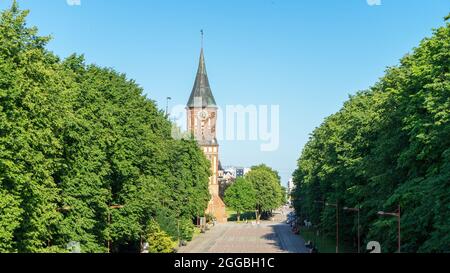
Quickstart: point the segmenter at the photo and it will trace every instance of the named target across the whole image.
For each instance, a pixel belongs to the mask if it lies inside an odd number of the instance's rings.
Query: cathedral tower
[[[208,208],[206,212],[215,216],[218,222],[222,223],[227,221],[227,215],[225,209],[225,205],[219,195],[218,171],[219,167],[219,146],[216,137],[217,106],[211,90],[207,74],[203,49],[202,47],[201,51],[199,65],[193,89],[187,104],[187,127],[189,132],[195,137],[204,153],[211,163],[211,171],[212,175],[209,180],[209,190],[212,198],[208,204]]]

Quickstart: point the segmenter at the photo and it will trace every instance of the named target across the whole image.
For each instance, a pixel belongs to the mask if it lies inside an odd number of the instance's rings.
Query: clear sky
[[[396,65],[399,59],[417,45],[422,38],[431,35],[431,30],[444,24],[443,18],[450,12],[450,0],[218,0],[80,0],[80,6],[68,5],[67,0],[19,0],[20,7],[30,9],[29,24],[38,26],[41,34],[51,34],[54,38],[48,48],[63,58],[74,52],[85,54],[87,62],[114,68],[128,75],[144,88],[148,97],[155,100],[161,109],[165,108],[165,97],[172,96],[172,104],[186,104],[192,88],[197,67],[200,48],[200,28],[205,30],[205,54],[210,83],[217,102],[220,106],[231,105],[280,105],[280,146],[276,152],[260,152],[260,142],[221,141],[221,156],[223,165],[250,166],[264,162],[280,171],[284,185],[296,167],[296,162],[311,132],[329,115],[339,110],[348,95],[371,86],[382,76],[386,67]],[[10,5],[11,0],[0,0],[0,9]],[[382,5],[371,5],[367,3],[380,1]]]

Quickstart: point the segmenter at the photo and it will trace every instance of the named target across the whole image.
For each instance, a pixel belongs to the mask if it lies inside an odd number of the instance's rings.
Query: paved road
[[[218,225],[211,230],[204,234],[201,234],[186,246],[179,249],[178,253],[308,253],[304,245],[304,241],[298,236],[292,233],[289,225],[283,223],[263,222],[259,225],[253,224],[243,224],[231,223]]]

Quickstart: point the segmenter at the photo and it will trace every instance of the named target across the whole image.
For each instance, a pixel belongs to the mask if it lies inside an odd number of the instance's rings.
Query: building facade
[[[288,197],[288,201],[291,202],[292,200],[292,194],[295,190],[295,184],[293,178],[291,178],[290,180],[289,178],[287,190]]]
[[[242,177],[241,178],[245,177],[246,174],[250,171],[252,170],[249,168],[243,168],[239,167],[237,168],[236,169],[236,178]]]
[[[219,195],[219,145],[216,138],[217,112],[218,108],[211,90],[207,74],[203,49],[202,47],[201,51],[199,65],[193,89],[187,104],[187,127],[189,132],[195,137],[204,153],[211,163],[211,176],[209,180],[209,189],[211,197],[206,213],[211,214],[216,218],[218,222],[222,223],[227,221],[227,216],[224,202]]]
[[[224,167],[223,169],[219,163],[219,195],[223,198],[225,194],[225,192],[236,180],[236,179],[245,177],[246,174],[250,171],[251,171],[251,168],[229,166]]]

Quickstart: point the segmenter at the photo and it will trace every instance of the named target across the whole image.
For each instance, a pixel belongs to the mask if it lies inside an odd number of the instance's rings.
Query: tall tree
[[[450,170],[449,165],[450,143],[450,91],[450,23],[434,31],[433,37],[424,39],[414,51],[402,59],[399,66],[389,68],[383,78],[374,86],[368,90],[360,92],[350,98],[339,112],[329,117],[316,129],[302,152],[294,178],[297,187],[293,198],[298,215],[311,219],[330,235],[334,233],[335,215],[331,209],[325,208],[318,201],[338,202],[343,206],[353,207],[357,206],[361,208],[362,235],[366,241],[376,240],[382,243],[383,251],[392,252],[397,249],[397,234],[395,218],[384,218],[377,215],[378,210],[395,211],[400,204],[402,211],[402,252],[450,252],[449,222]],[[356,221],[349,217],[344,217],[341,230],[345,238],[356,237]]]
[[[242,212],[251,211],[255,209],[256,201],[256,193],[253,187],[253,185],[244,178],[239,178],[225,191],[224,200],[226,205],[231,208],[237,212],[237,221],[240,222],[240,217]]]
[[[282,195],[281,183],[278,174],[270,168],[264,165],[260,165],[253,168],[244,178],[251,183],[256,193],[256,205],[255,203],[256,215],[257,221],[260,221],[263,212],[270,212],[275,209],[276,209],[281,205]]]
[[[70,85],[70,79],[63,73],[59,73],[59,60],[43,48],[50,38],[37,36],[37,29],[27,27],[25,21],[28,12],[19,10],[15,0],[12,7],[1,14],[0,19],[0,155],[0,191],[6,200],[14,200],[5,207],[1,213],[4,221],[12,221],[0,225],[6,240],[1,243],[6,249],[30,252],[57,251],[51,247],[57,224],[61,219],[61,215],[58,211],[59,191],[57,183],[54,178],[55,171],[61,163],[59,159],[62,151],[62,145],[56,135],[64,121],[64,117],[69,110],[64,102]]]
[[[73,55],[62,61],[44,48],[50,38],[37,36],[37,28],[26,27],[27,11],[20,11],[15,0],[12,7],[1,14],[0,23],[0,252],[64,252],[71,241],[79,242],[82,252],[141,251],[141,241],[148,239],[148,226],[152,219],[157,219],[158,225],[164,232],[155,234],[175,234],[169,232],[179,219],[185,239],[193,234],[192,220],[205,210],[209,200],[208,183],[210,164],[194,140],[176,140],[171,137],[172,125],[155,103],[144,95],[141,87],[124,75],[113,70],[85,64],[83,56]]]

